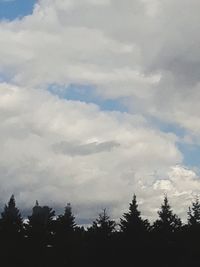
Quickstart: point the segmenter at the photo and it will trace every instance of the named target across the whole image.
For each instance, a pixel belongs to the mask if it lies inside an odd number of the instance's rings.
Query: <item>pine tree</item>
[[[200,258],[199,257],[199,247],[200,227],[200,204],[199,199],[197,196],[196,198],[192,203],[192,207],[189,207],[188,216],[188,224],[185,228],[185,236],[184,234],[185,247],[187,247],[187,250],[190,251],[194,262],[196,261],[196,266],[199,265]],[[193,266],[192,263],[191,266]]]
[[[155,221],[154,225],[153,226],[154,230],[168,234],[168,233],[173,232],[181,228],[182,224],[182,223],[179,217],[175,214],[173,212],[169,203],[167,196],[166,197],[165,195],[163,204],[161,205],[161,209],[158,211],[159,219]]]
[[[65,210],[64,215],[59,215],[57,219],[57,223],[56,221],[58,228],[58,230],[64,232],[70,232],[74,231],[76,227],[75,218],[73,214],[72,215],[72,210],[71,205],[69,202],[65,208]]]
[[[116,225],[115,221],[111,220],[106,211],[106,209],[103,209],[103,212],[99,214],[99,217],[94,221],[90,230],[91,231],[105,238],[105,237],[109,237],[114,232]]]
[[[59,215],[55,223],[56,223],[55,232],[54,242],[57,247],[64,247],[64,248],[68,247],[68,250],[72,248],[74,245],[76,238],[77,240],[78,234],[78,228],[75,222],[75,217],[72,212],[72,209],[70,204],[69,202],[65,208],[65,211],[63,215]]]
[[[148,220],[146,220],[142,219],[140,211],[138,210],[138,206],[136,198],[136,195],[134,195],[132,201],[129,205],[129,212],[123,214],[123,218],[120,219],[120,225],[122,232],[130,234],[132,233],[137,234],[148,231],[150,226]]]
[[[21,233],[22,235],[23,227],[23,220],[20,213],[19,209],[16,206],[14,195],[12,195],[7,205],[5,205],[4,210],[1,214],[1,222],[0,220],[1,229],[2,233],[8,237],[10,237],[19,236]]]
[[[192,202],[192,207],[193,208],[189,207],[188,216],[188,225],[191,226],[195,226],[200,225],[200,204],[199,199],[197,196],[194,202]]]
[[[133,260],[133,252],[134,254],[134,265],[139,266],[143,266],[142,260],[144,259],[141,254],[147,255],[147,252],[146,247],[148,247],[149,233],[150,225],[148,221],[148,220],[142,218],[141,213],[138,209],[137,198],[136,200],[136,196],[134,193],[131,203],[129,203],[129,208],[128,212],[124,213],[122,218],[120,219],[121,235],[120,233],[121,240],[118,250],[120,250],[123,256],[124,261],[123,265],[128,265],[130,261],[131,263]]]
[[[89,258],[91,262],[90,262],[89,266],[93,266],[93,264],[97,259],[98,257],[98,262],[96,262],[96,266],[100,266],[105,265],[105,261],[106,262],[106,266],[113,265],[109,264],[111,257],[112,254],[114,254],[114,250],[113,245],[114,239],[113,239],[115,232],[115,227],[116,225],[114,220],[111,220],[106,211],[106,209],[103,209],[103,210],[95,221],[93,221],[92,225],[88,230],[86,235],[87,237],[87,243],[86,243],[89,249],[88,250],[87,258]],[[104,257],[100,256],[99,252],[100,251],[102,256]],[[112,260],[113,262],[113,258],[112,256]]]
[[[79,234],[78,229],[80,229],[76,226],[75,217],[72,212],[72,208],[70,204],[69,202],[65,208],[64,214],[58,216],[56,220],[56,227],[54,239],[54,245],[57,251],[57,255],[59,255],[58,260],[58,265],[63,266],[67,266],[67,265],[71,266],[75,265],[75,262],[79,260],[76,256],[76,254],[79,249]]]
[[[28,238],[34,242],[38,243],[38,244],[46,246],[50,241],[52,235],[53,225],[53,219],[55,215],[55,211],[50,208],[46,206],[41,207],[38,202],[37,200],[36,203],[32,210],[32,212],[31,216],[28,216],[28,220],[29,220],[28,224],[26,226],[27,234]]]
[[[37,200],[35,205],[32,211],[32,215],[28,217],[29,221],[29,226],[33,228],[34,226],[39,225],[42,227],[47,227],[48,225],[52,220],[55,215],[55,211],[52,210],[52,208],[50,208],[47,206],[45,206],[41,207],[38,202]]]

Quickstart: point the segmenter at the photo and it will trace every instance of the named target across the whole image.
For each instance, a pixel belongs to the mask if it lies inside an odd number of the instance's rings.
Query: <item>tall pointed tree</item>
[[[189,207],[188,216],[188,225],[183,229],[187,231],[184,232],[184,241],[183,239],[184,244],[187,249],[187,251],[191,251],[192,259],[195,263],[196,260],[196,266],[200,265],[199,264],[200,259],[199,254],[199,247],[200,227],[200,204],[199,199],[197,196],[196,198],[192,203],[192,205],[193,206]],[[191,266],[193,265],[191,264],[190,264]]]
[[[72,208],[70,203],[69,202],[65,208],[64,214],[58,216],[56,220],[56,226],[54,240],[54,245],[57,251],[58,259],[58,265],[63,266],[70,266],[75,265],[75,262],[79,260],[76,256],[76,254],[79,248],[79,236],[77,231],[78,229],[77,225],[76,227],[75,217],[72,212]]]
[[[109,237],[114,232],[116,225],[115,221],[113,220],[111,220],[106,211],[106,209],[103,209],[103,212],[99,214],[99,217],[94,221],[90,230],[91,231],[97,234],[103,238]]]
[[[148,221],[148,220],[142,218],[141,213],[138,208],[138,205],[135,193],[132,200],[129,204],[129,208],[128,212],[124,213],[122,218],[120,220],[121,233],[120,238],[121,236],[121,241],[119,245],[119,249],[123,255],[124,261],[123,265],[128,265],[133,259],[133,252],[134,254],[134,265],[139,266],[143,266],[142,261],[143,257],[141,256],[141,252],[145,255],[147,255],[147,252],[146,247],[148,246],[149,234],[150,225]]]
[[[136,195],[134,194],[132,201],[129,205],[129,210],[128,212],[123,214],[123,218],[120,219],[120,225],[122,232],[130,234],[132,233],[137,234],[139,234],[139,232],[145,232],[149,230],[150,225],[148,221],[149,220],[143,219],[142,220],[141,213],[138,209],[137,198],[136,200]]]
[[[93,221],[92,226],[88,228],[88,230],[86,233],[86,244],[89,248],[86,255],[90,262],[89,266],[94,266],[92,265],[101,266],[107,265],[106,266],[112,265],[111,263],[109,264],[111,256],[112,255],[114,254],[114,250],[113,245],[114,239],[113,239],[115,231],[115,225],[116,225],[114,220],[111,220],[106,211],[106,209],[102,209],[104,210],[99,214],[97,219]],[[99,254],[100,250],[102,252]],[[112,256],[112,260],[113,262],[113,258]],[[98,263],[97,261],[98,258]]]
[[[197,226],[199,225],[200,227],[200,204],[199,199],[197,196],[194,202],[192,202],[192,207],[189,207],[188,216],[188,225],[191,226]]]
[[[64,232],[73,232],[75,229],[76,228],[75,217],[72,212],[71,204],[69,202],[65,208],[65,211],[63,215],[59,215],[57,219],[57,222],[58,230]]]
[[[7,237],[12,236],[10,237],[19,236],[21,233],[22,235],[23,227],[23,220],[20,213],[19,209],[16,206],[14,195],[12,195],[7,205],[6,204],[3,211],[1,214],[1,221],[0,219],[1,231],[4,232],[2,233],[7,235]]]
[[[53,225],[53,219],[55,215],[55,211],[47,206],[45,206],[41,207],[38,202],[37,200],[36,203],[32,210],[32,212],[31,216],[28,216],[29,223],[26,225],[27,235],[29,239],[41,245],[46,246],[50,241],[52,233]]]
[[[165,195],[163,204],[161,206],[160,210],[158,211],[159,219],[156,220],[153,226],[154,230],[168,234],[168,233],[173,232],[181,228],[182,224],[181,219],[175,214],[173,212],[168,200],[167,195],[166,197]]]
[[[56,220],[55,236],[54,241],[57,247],[68,247],[68,249],[74,245],[75,240],[77,237],[78,228],[75,221],[75,217],[72,212],[72,208],[70,203],[69,202],[65,208],[65,210],[64,214],[58,216]]]

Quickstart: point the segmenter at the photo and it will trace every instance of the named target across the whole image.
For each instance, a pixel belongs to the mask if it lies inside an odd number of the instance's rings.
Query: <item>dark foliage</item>
[[[64,267],[81,267],[85,266],[89,267],[108,266],[129,266],[182,267],[195,267],[200,266],[200,249],[199,245],[200,235],[200,203],[197,197],[188,210],[188,223],[183,225],[180,219],[173,211],[166,195],[158,213],[158,219],[151,225],[147,220],[142,217],[138,207],[136,196],[134,195],[127,212],[123,214],[119,224],[110,218],[105,208],[87,229],[77,226],[71,205],[67,204],[63,214],[56,216],[54,210],[47,206],[40,206],[37,200],[32,210],[32,214],[28,216],[28,220],[23,220],[19,210],[16,205],[13,194],[1,214],[0,223],[0,242],[1,260],[2,266],[9,267],[13,266],[30,267],[51,267],[55,266]]]
[[[193,208],[189,207],[188,216],[188,225],[191,227],[195,227],[200,225],[200,203],[198,197],[197,197],[195,201],[195,202],[192,203],[192,207]]]
[[[121,219],[120,220],[120,225],[122,232],[129,234],[127,235],[132,235],[132,234],[136,236],[136,235],[139,236],[140,234],[145,232],[149,230],[150,225],[148,221],[149,220],[143,219],[142,220],[141,213],[138,209],[138,203],[137,205],[136,195],[134,195],[133,198],[132,202],[129,205],[129,212],[123,214],[123,218]]]
[[[14,195],[12,195],[7,205],[6,204],[3,211],[1,214],[1,231],[6,237],[7,238],[12,238],[13,236],[17,237],[18,236],[22,233],[23,225],[23,223],[21,215],[19,209],[16,207]]]
[[[171,233],[176,231],[180,229],[182,225],[182,223],[180,219],[176,214],[174,214],[168,201],[168,199],[166,195],[164,198],[164,202],[161,206],[161,208],[159,212],[158,210],[159,219],[155,221],[153,227],[155,231],[159,231],[160,233],[164,235],[168,235]]]
[[[88,228],[88,231],[92,233],[93,235],[98,236],[101,238],[105,239],[110,237],[114,231],[115,229],[116,224],[112,219],[111,221],[106,211],[106,209],[104,209],[102,213],[100,213],[98,218],[95,220],[90,228]]]
[[[55,213],[52,209],[47,206],[45,206],[41,207],[38,202],[37,200],[36,203],[34,207],[33,208],[31,216],[28,217],[28,223],[26,226],[26,231],[27,237],[31,242],[39,244],[39,246],[44,246],[50,245],[52,237],[53,227],[54,229],[53,224],[54,224],[53,219],[55,215]]]
[[[7,205],[6,204],[2,213],[1,212],[0,227],[0,238],[1,242],[0,245],[0,249],[2,257],[1,261],[6,263],[2,265],[7,266],[13,266],[13,264],[17,264],[23,262],[21,253],[23,253],[23,237],[24,233],[23,228],[23,221],[19,210],[16,206],[14,195],[12,195]]]

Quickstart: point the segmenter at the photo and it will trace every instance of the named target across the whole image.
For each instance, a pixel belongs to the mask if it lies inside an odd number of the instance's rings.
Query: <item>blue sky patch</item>
[[[167,123],[169,122],[162,121],[154,117],[152,117],[148,116],[148,120],[151,124],[152,125],[157,128],[161,130],[162,132],[169,133],[173,133],[177,136],[181,138],[183,138],[185,136],[186,132],[184,128],[178,126],[178,125],[171,123]]]
[[[53,94],[57,95],[61,98],[69,100],[85,102],[86,103],[92,103],[98,105],[101,110],[108,111],[113,111],[128,112],[128,110],[123,103],[123,99],[114,100],[112,99],[105,99],[95,94],[95,88],[88,85],[82,85],[72,84],[67,87],[58,86],[57,83],[53,85],[49,86],[48,90]],[[196,165],[199,166],[200,164],[200,158],[197,156],[200,155],[200,147],[180,142],[177,142],[178,149],[180,150],[183,155],[184,159],[183,160],[183,164],[192,167]],[[186,134],[185,130],[177,125],[170,123],[164,122],[154,117],[148,117],[148,121],[155,127],[163,132],[168,133],[172,133],[179,137],[179,138],[183,138]]]
[[[11,79],[10,74],[4,72],[0,72],[0,82],[10,82]]]
[[[52,93],[59,96],[60,98],[88,103],[92,103],[98,105],[101,110],[114,111],[127,112],[128,110],[123,103],[122,99],[117,100],[109,99],[105,99],[96,94],[94,88],[88,85],[79,85],[73,84],[69,86],[65,88],[66,87],[60,87],[56,85],[53,85],[49,86],[48,90]]]
[[[178,147],[180,151],[181,151],[184,156],[184,159],[183,163],[188,166],[191,167],[198,166],[199,168],[200,164],[200,146],[195,144],[195,145],[183,143],[178,143]]]
[[[34,5],[37,1],[38,0],[0,0],[0,19],[3,20],[3,19],[10,20],[14,20],[14,19],[23,17],[32,13]]]
[[[199,158],[200,152],[200,146],[196,144],[195,145],[182,142],[183,141],[178,141],[177,144],[178,149],[179,149],[183,156],[183,164],[191,168],[198,166],[200,166],[200,156]],[[168,133],[172,133],[174,134],[181,139],[187,134],[187,131],[183,128],[171,123],[167,123],[159,120],[155,118],[148,118],[148,122],[149,120],[153,126],[157,128],[163,132]]]

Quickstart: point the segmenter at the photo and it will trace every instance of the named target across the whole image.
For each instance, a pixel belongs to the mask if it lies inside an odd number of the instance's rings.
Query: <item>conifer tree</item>
[[[104,210],[103,208],[103,212],[99,214],[99,216],[93,223],[91,229],[90,227],[90,231],[92,231],[97,234],[102,236],[103,237],[107,237],[112,236],[110,235],[114,232],[116,225],[116,224],[114,220],[110,220],[110,218],[107,213],[105,208]]]
[[[35,205],[32,211],[32,215],[28,217],[29,221],[29,226],[32,227],[36,226],[47,227],[48,225],[52,220],[55,215],[55,211],[52,210],[52,208],[50,208],[47,206],[45,206],[41,207],[38,202],[37,200]]]
[[[126,233],[130,233],[139,234],[139,232],[144,232],[148,231],[150,226],[148,220],[146,220],[142,219],[140,211],[138,210],[138,206],[136,198],[136,195],[134,195],[132,201],[129,205],[129,212],[123,214],[123,218],[120,219],[120,225],[122,232]]]
[[[124,213],[122,218],[120,219],[121,235],[120,234],[121,240],[121,244],[119,244],[119,248],[121,252],[123,255],[124,261],[124,265],[128,265],[132,261],[133,253],[134,251],[134,265],[139,266],[143,266],[142,261],[145,257],[141,257],[141,253],[146,255],[146,248],[148,245],[149,233],[150,225],[148,221],[148,220],[142,218],[141,213],[138,209],[137,198],[136,200],[136,195],[134,194],[133,198],[130,204],[129,203],[129,208],[128,212]]]
[[[108,266],[112,266],[111,262],[109,265],[112,253],[114,254],[114,247],[113,247],[115,228],[116,224],[114,220],[111,220],[106,211],[106,209],[102,209],[104,210],[99,214],[97,219],[93,221],[92,226],[88,228],[87,234],[86,235],[87,239],[86,240],[86,244],[88,248],[86,252],[87,258],[88,258],[90,263],[89,266],[93,266],[95,261],[95,266],[101,266],[105,265]],[[112,256],[112,263],[113,261],[114,260]],[[101,256],[99,255],[103,255],[103,257]],[[101,252],[100,254],[98,253]]]
[[[199,265],[200,258],[199,255],[199,247],[200,227],[200,204],[199,199],[197,196],[196,198],[192,203],[192,207],[189,207],[188,216],[188,224],[185,228],[186,231],[183,233],[185,233],[184,240],[184,244],[188,251],[190,251],[191,255],[192,255],[192,259],[195,263],[196,260],[196,266]],[[192,264],[189,265],[193,266]]]
[[[59,215],[57,219],[57,223],[58,229],[59,230],[63,232],[70,232],[74,231],[76,227],[75,218],[72,212],[71,204],[69,202],[65,208],[65,211],[63,215]]]
[[[195,226],[200,225],[200,204],[199,199],[197,196],[194,202],[192,202],[192,207],[189,207],[188,216],[188,225],[191,226]]]
[[[72,212],[72,208],[70,203],[69,202],[65,208],[64,214],[58,216],[55,223],[56,223],[55,233],[54,240],[54,244],[57,251],[57,255],[59,255],[59,266],[72,266],[79,260],[76,256],[76,254],[79,248],[79,239],[78,228],[75,221],[75,217]]]
[[[55,223],[56,223],[55,232],[54,242],[57,247],[63,247],[66,249],[67,246],[69,252],[69,250],[71,250],[78,236],[78,228],[75,221],[75,217],[72,212],[71,204],[69,202],[65,208],[65,211],[63,215],[59,215]]]
[[[41,207],[38,202],[37,200],[36,203],[32,210],[32,212],[31,216],[28,216],[29,223],[26,225],[27,233],[28,236],[31,240],[41,244],[42,245],[47,245],[50,241],[52,233],[53,227],[53,219],[55,215],[55,211],[50,208],[46,206]]]
[[[1,230],[4,235],[6,234],[8,238],[10,235],[10,237],[19,236],[21,233],[22,235],[23,227],[23,221],[19,210],[16,206],[14,195],[12,195],[7,205],[6,204],[3,211],[1,214]]]
[[[156,220],[153,226],[154,230],[165,233],[175,232],[177,230],[181,228],[182,224],[182,223],[179,217],[175,214],[173,212],[169,203],[167,196],[166,197],[165,195],[163,204],[161,205],[161,209],[158,211],[159,219]]]

